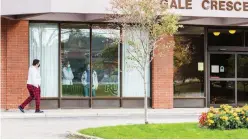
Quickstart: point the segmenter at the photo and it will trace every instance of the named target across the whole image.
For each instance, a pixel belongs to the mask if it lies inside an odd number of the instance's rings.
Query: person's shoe
[[[23,113],[25,113],[23,108],[20,106],[18,106],[18,109]]]
[[[38,110],[36,110],[35,113],[44,113],[44,111]]]

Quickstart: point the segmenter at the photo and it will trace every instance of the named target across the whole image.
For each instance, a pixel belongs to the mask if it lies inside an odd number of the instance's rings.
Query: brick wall
[[[28,68],[28,21],[24,21],[8,20],[1,17],[1,104],[1,108],[5,109],[9,109],[16,108],[20,103],[24,101],[28,95],[26,84]],[[158,109],[173,108],[173,49],[172,47],[166,51],[166,52],[163,56],[155,57],[152,63],[152,107]],[[166,36],[160,43],[165,44],[166,42],[173,41],[173,37]]]
[[[152,108],[157,109],[168,109],[173,108],[173,47],[170,47],[163,50],[163,55],[157,55],[154,59],[152,63]],[[172,36],[165,36],[162,41],[158,42],[158,44],[164,45],[170,43],[174,40]],[[155,54],[158,54],[160,50],[155,50]]]
[[[7,51],[6,47],[7,43],[7,20],[3,18],[1,18],[1,46],[0,50],[1,54],[1,75],[0,79],[1,83],[1,108],[6,108],[6,83],[7,85],[6,78],[6,66],[7,62],[6,64],[7,52],[5,51]]]
[[[1,108],[8,109],[17,108],[17,106],[27,98],[28,94],[26,87],[27,74],[28,70],[28,21],[6,20],[8,19],[1,18],[1,26],[2,28],[1,33],[3,36],[3,38],[1,38],[1,45],[4,45],[3,50],[1,50],[1,74],[2,78],[1,85],[1,94],[3,102],[2,103],[1,102],[2,106]]]

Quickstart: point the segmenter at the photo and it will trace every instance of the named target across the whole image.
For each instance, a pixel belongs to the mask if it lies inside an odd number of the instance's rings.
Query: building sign
[[[248,11],[248,2],[243,2],[245,1],[241,2],[240,0],[235,1],[221,0],[203,0],[202,3],[202,8],[205,10],[213,10],[230,11]]]
[[[213,17],[233,17],[248,18],[248,0],[162,0],[162,4],[165,4],[168,8],[169,6],[170,10],[182,16],[186,16]]]
[[[205,0],[198,0],[201,1],[201,5],[199,5],[202,9],[207,10],[212,10],[229,11],[248,11],[248,0],[247,2],[243,1],[243,2],[239,0]],[[192,9],[192,0],[163,0],[163,5],[164,3],[167,7],[168,6],[173,9]]]
[[[76,13],[81,14],[90,14],[95,15],[96,13],[103,14],[111,14],[111,6],[112,0],[74,0],[73,2],[66,0],[45,0],[45,2],[41,0],[36,1],[28,0],[1,0],[2,4],[1,15],[9,16],[16,15],[21,15],[39,13],[67,13],[72,14]],[[177,14],[181,16],[198,17],[220,17],[243,18],[248,18],[248,0],[159,0],[164,4],[171,8],[170,11]],[[45,16],[41,19],[40,15],[38,19],[49,20],[49,16]],[[68,16],[71,18],[62,19],[65,20],[71,21],[72,17]],[[76,17],[75,21],[81,19]],[[27,8],[27,5],[30,5],[28,6],[33,8]],[[16,3],[13,6],[13,1]],[[58,19],[57,20],[61,18],[56,18],[52,20]],[[27,19],[32,19],[31,17]]]

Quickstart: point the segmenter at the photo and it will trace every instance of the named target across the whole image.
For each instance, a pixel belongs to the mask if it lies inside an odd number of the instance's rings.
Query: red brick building
[[[104,18],[105,10],[109,5],[109,0],[97,1],[83,1],[77,0],[73,3],[63,0],[28,1],[2,0],[1,27],[1,109],[14,109],[29,95],[26,86],[28,69],[33,59],[41,59],[42,92],[41,108],[140,108],[144,105],[142,80],[137,71],[128,69],[128,64],[133,63],[127,60],[127,44],[115,44],[111,35],[113,32],[119,34],[119,37],[126,33],[121,28],[108,26]],[[150,70],[146,72],[149,103],[150,108],[163,109],[178,107],[204,107],[222,104],[242,105],[248,103],[248,91],[246,85],[248,78],[247,72],[248,68],[248,24],[245,1],[241,3],[244,8],[237,11],[237,4],[233,4],[233,10],[227,11],[216,8],[208,9],[208,4],[198,0],[193,0],[187,8],[173,7],[181,16],[180,23],[185,26],[174,36],[166,36],[162,43],[175,41],[175,48],[171,48],[161,57],[156,57],[150,65]],[[95,73],[97,81],[91,81],[91,94],[86,88],[83,77],[89,73],[94,78],[93,73]],[[90,73],[87,69],[88,65],[91,65]],[[72,78],[68,79],[68,74],[73,74]],[[34,107],[32,102],[29,107]]]

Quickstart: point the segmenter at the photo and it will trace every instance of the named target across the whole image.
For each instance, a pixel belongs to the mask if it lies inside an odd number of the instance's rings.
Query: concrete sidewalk
[[[26,110],[24,114],[18,110],[12,110],[4,111],[6,110],[1,110],[1,118],[4,119],[11,119],[32,118],[59,118],[74,117],[95,116],[120,116],[139,115],[143,115],[144,113],[144,109],[58,109],[54,110],[44,110],[44,113],[40,114],[38,114],[34,113],[34,110]],[[203,112],[207,112],[208,108],[175,108],[173,109],[149,109],[148,111],[149,115],[183,115],[199,115]]]

